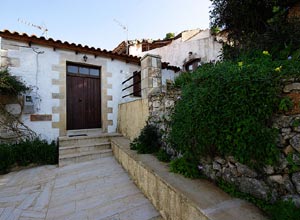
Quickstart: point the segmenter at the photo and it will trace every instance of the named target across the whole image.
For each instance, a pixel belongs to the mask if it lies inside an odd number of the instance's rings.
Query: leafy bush
[[[156,156],[158,159],[159,160],[163,162],[170,162],[171,160],[172,155],[168,153],[165,149],[161,148],[160,148],[158,152],[157,151]]]
[[[57,145],[53,141],[50,145],[44,140],[35,139],[33,140],[26,140],[19,143],[9,145],[7,144],[0,144],[0,172],[3,173],[7,172],[12,166],[24,166],[28,165],[32,163],[37,164],[56,164],[57,162],[58,154],[57,149]]]
[[[181,88],[185,85],[190,83],[192,81],[192,77],[191,73],[187,72],[185,72],[181,73],[177,78],[175,78],[174,86],[177,87]]]
[[[229,0],[212,0],[212,9],[210,12],[211,25],[214,29],[220,27],[226,31],[229,44],[225,44],[223,48],[223,56],[225,59],[238,57],[243,51],[247,51],[255,49],[272,51],[277,58],[285,59],[289,56],[297,57],[300,47],[300,28],[299,30],[300,21],[299,17],[293,17],[288,16],[290,10],[298,0],[273,1],[267,0],[256,1],[248,0],[241,1]]]
[[[186,177],[191,178],[196,178],[200,177],[200,173],[198,169],[198,165],[196,161],[197,160],[191,159],[187,154],[183,156],[171,161],[170,166],[170,171],[172,172],[181,174]]]
[[[282,111],[286,112],[287,111],[291,110],[291,109],[293,106],[293,102],[290,97],[285,97],[281,99],[279,105],[279,110]]]
[[[28,87],[15,76],[10,75],[9,71],[6,69],[2,70],[0,70],[0,94],[5,95],[18,95],[18,94],[27,90],[28,90]]]
[[[147,153],[154,153],[159,151],[161,144],[161,135],[158,130],[156,126],[148,124],[141,130],[139,137],[135,138],[131,144],[130,143],[130,148],[133,150],[137,150],[138,153],[146,154]]]
[[[6,144],[0,144],[0,174],[6,172],[8,169],[14,162],[13,152],[12,147]]]
[[[291,75],[300,76],[300,66],[299,62],[291,60],[277,61],[273,61],[271,56],[266,50],[263,53],[253,54],[249,57],[245,57],[241,58],[240,62],[229,61],[225,61],[221,63],[205,65],[192,75],[192,81],[182,88],[182,99],[177,102],[174,113],[172,116],[171,131],[169,136],[170,144],[177,152],[183,154],[190,153],[196,158],[203,156],[209,155],[213,156],[218,155],[224,156],[229,155],[233,155],[239,162],[250,165],[273,164],[277,161],[279,151],[276,146],[276,139],[278,131],[271,127],[273,113],[277,111],[280,101],[281,86],[280,82],[282,77],[291,77]]]

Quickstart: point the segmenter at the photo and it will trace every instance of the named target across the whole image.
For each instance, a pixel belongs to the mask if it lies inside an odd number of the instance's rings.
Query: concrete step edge
[[[81,140],[88,139],[103,138],[120,137],[124,136],[118,133],[104,133],[102,134],[93,135],[83,136],[73,136],[75,137],[62,136],[58,138],[60,142],[62,142],[72,140]]]
[[[111,145],[111,142],[104,142],[102,143],[90,144],[74,146],[75,145],[71,146],[59,146],[59,150],[73,149],[80,148],[96,147],[98,146]]]
[[[84,156],[99,154],[103,154],[107,153],[112,152],[112,149],[106,149],[102,150],[94,151],[89,151],[80,153],[72,154],[63,155],[59,155],[59,160],[63,159],[74,158]]]

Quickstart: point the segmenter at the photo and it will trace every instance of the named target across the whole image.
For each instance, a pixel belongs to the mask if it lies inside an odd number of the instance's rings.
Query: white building
[[[1,68],[8,68],[11,74],[20,77],[31,90],[23,96],[24,100],[24,109],[14,103],[7,105],[8,109],[14,109],[15,113],[20,113],[21,121],[41,137],[48,140],[56,140],[58,136],[63,136],[67,135],[69,131],[92,129],[98,129],[106,133],[116,132],[117,127],[118,103],[140,98],[134,97],[133,90],[137,86],[132,86],[125,91],[122,91],[125,85],[132,84],[132,79],[123,84],[121,83],[131,77],[134,72],[141,74],[141,63],[140,58],[129,55],[121,55],[113,52],[56,40],[16,33],[12,33],[8,31],[2,31],[0,34],[0,40],[1,58],[0,62]],[[174,78],[174,67],[171,67],[164,63],[162,66],[166,69],[162,71],[163,81]],[[6,132],[0,129],[0,134]],[[124,93],[127,92],[126,98]]]
[[[182,70],[185,71],[193,70],[203,63],[212,62],[219,60],[219,55],[221,54],[222,44],[216,39],[220,36],[212,36],[209,29],[204,30],[196,29],[194,30],[184,31],[171,39],[163,40],[140,40],[130,41],[126,44],[125,42],[120,43],[113,51],[119,54],[123,54],[126,53],[126,46],[128,47],[129,55],[142,56],[148,53],[158,55],[162,57],[162,62],[166,62],[173,66],[181,67]]]

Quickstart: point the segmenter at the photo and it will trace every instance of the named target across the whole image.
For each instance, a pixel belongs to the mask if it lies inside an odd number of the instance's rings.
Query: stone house
[[[173,38],[169,39],[161,40],[137,40],[125,42],[126,41],[121,42],[113,51],[119,54],[126,54],[127,51],[131,55],[142,56],[148,53],[157,55],[161,56],[163,62],[169,63],[170,65],[175,66],[181,67],[182,71],[191,71],[196,69],[202,63],[213,62],[218,60],[221,51],[222,45],[219,41],[224,40],[224,37],[219,35],[215,36],[211,34],[209,29],[203,30],[197,29],[182,32]]]
[[[0,32],[0,40],[1,58],[0,63],[2,68],[8,68],[11,74],[21,78],[30,89],[22,98],[23,108],[15,103],[11,103],[6,106],[15,114],[20,113],[21,121],[40,136],[41,138],[49,140],[55,140],[59,137],[68,135],[77,131],[93,130],[104,133],[111,133],[117,131],[118,105],[121,102],[128,101],[140,98],[131,94],[134,86],[129,87],[127,91],[130,95],[123,99],[124,91],[122,91],[127,84],[132,83],[132,79],[123,85],[122,82],[136,73],[141,74],[141,62],[139,57],[135,56],[114,53],[114,52],[67,42],[22,34],[5,30]],[[174,69],[166,64],[163,64],[165,73],[165,80],[168,78],[174,78]],[[5,131],[0,129],[3,134]],[[144,79],[142,76],[142,84]]]

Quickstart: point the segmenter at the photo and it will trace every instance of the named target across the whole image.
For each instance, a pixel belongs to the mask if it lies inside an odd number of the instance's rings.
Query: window
[[[140,97],[141,97],[141,71],[137,72],[137,71],[133,73],[133,96]]]
[[[78,67],[77,66],[69,65],[68,64],[67,71],[70,73],[78,73]]]
[[[67,64],[67,74],[74,75],[78,75],[95,77],[99,77],[100,75],[100,68],[98,68],[90,66],[85,66],[73,64]]]
[[[195,59],[191,59],[184,64],[185,71],[191,72],[196,70],[200,65],[201,67],[201,59],[199,58],[193,58]]]

